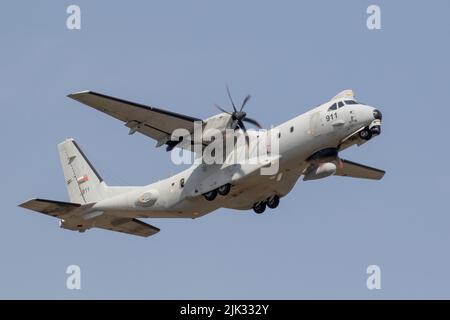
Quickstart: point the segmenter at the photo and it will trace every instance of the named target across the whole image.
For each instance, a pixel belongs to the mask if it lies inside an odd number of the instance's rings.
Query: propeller
[[[227,85],[227,93],[233,108],[233,112],[230,112],[217,105],[214,106],[221,111],[230,115],[232,120],[231,128],[235,129],[239,128],[243,130],[247,136],[247,130],[244,123],[245,122],[252,124],[261,129],[262,127],[259,122],[254,119],[247,117],[247,113],[243,111],[244,107],[251,98],[250,94],[245,97],[239,110],[237,109],[235,104],[232,98],[229,87]]]

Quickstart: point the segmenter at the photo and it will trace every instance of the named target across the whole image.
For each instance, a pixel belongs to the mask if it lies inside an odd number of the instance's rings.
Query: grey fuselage
[[[220,165],[199,163],[195,163],[189,168],[169,178],[141,187],[110,187],[106,188],[107,197],[99,201],[89,210],[102,212],[106,211],[110,214],[121,216],[151,218],[195,218],[204,215],[222,207],[243,210],[251,209],[255,203],[262,201],[276,194],[280,197],[287,195],[308,166],[307,158],[316,152],[328,148],[336,148],[345,138],[362,128],[370,126],[374,120],[373,107],[360,104],[349,105],[332,111],[328,111],[329,106],[345,98],[336,98],[269,130],[276,130],[279,134],[279,170],[273,175],[262,175],[255,171],[253,167],[243,165],[239,167],[239,172],[232,168],[224,168]],[[213,201],[207,201],[201,194],[218,187],[228,182],[233,186],[230,193],[224,197],[218,197]]]

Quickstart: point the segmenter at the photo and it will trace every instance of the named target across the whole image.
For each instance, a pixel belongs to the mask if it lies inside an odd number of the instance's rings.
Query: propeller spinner
[[[247,117],[247,113],[243,111],[244,106],[245,106],[251,97],[252,96],[248,95],[245,97],[239,110],[237,110],[233,100],[228,85],[227,88],[227,93],[233,108],[233,112],[230,112],[225,110],[219,106],[217,104],[216,106],[219,110],[230,115],[233,121],[231,125],[231,129],[235,129],[239,128],[243,130],[246,135],[247,130],[245,126],[244,122],[250,123],[261,129],[263,127],[256,120],[251,118]]]

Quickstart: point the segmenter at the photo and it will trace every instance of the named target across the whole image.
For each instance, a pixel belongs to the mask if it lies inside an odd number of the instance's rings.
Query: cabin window
[[[180,187],[183,188],[185,184],[185,180],[183,177],[180,181]]]
[[[345,102],[347,105],[351,105],[358,104],[356,101],[352,100],[345,100]]]
[[[278,137],[280,140],[281,136],[281,132],[278,133]]]
[[[344,106],[344,102],[340,101],[339,103],[338,101],[338,108],[342,108]]]
[[[290,128],[290,129],[291,134],[294,130],[294,127],[292,125]]]

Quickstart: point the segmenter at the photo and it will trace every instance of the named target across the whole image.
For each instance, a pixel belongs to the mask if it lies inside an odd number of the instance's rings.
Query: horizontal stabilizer
[[[57,201],[53,200],[39,199],[32,199],[19,205],[21,207],[55,217],[59,217],[64,215],[80,207],[81,205],[76,203]]]
[[[366,179],[379,180],[384,177],[385,171],[375,168],[353,162],[347,160],[341,159],[341,164],[337,166],[337,169],[335,175],[340,176],[345,176],[349,177]]]
[[[157,233],[161,230],[160,229],[136,219],[126,218],[118,218],[110,220],[106,223],[97,224],[96,227],[112,231],[120,232],[144,237],[148,237]]]

